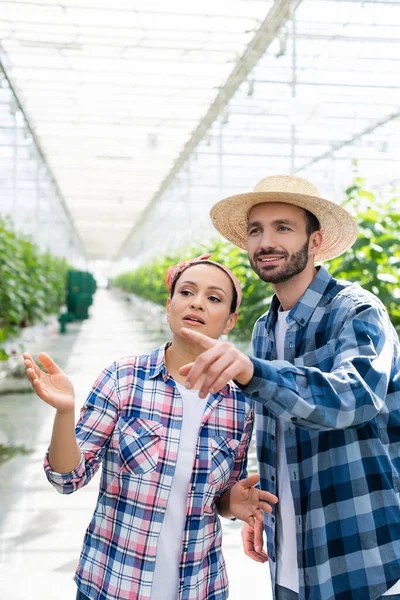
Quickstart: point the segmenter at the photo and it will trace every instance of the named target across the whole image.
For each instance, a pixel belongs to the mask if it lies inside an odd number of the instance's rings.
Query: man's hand
[[[229,506],[231,514],[235,517],[247,523],[248,525],[253,526],[255,520],[263,523],[263,518],[262,511],[272,513],[272,508],[269,503],[277,504],[278,500],[276,496],[266,491],[253,487],[259,481],[259,477],[256,473],[244,479],[242,479],[233,486],[230,491]]]
[[[250,557],[253,560],[260,563],[264,563],[268,561],[268,554],[263,548],[263,523],[257,520],[255,520],[252,527],[245,523],[241,532],[244,551],[246,555]]]
[[[200,398],[205,398],[209,393],[213,394],[221,390],[230,379],[235,379],[242,385],[247,385],[250,381],[254,372],[253,364],[248,356],[240,351],[231,343],[218,341],[203,334],[186,328],[182,328],[181,332],[186,337],[205,348],[204,352],[198,356],[195,362],[185,365],[179,369],[179,373],[183,376],[187,376],[186,385],[189,389],[194,387],[199,378],[204,376],[204,380],[200,389],[199,394]]]

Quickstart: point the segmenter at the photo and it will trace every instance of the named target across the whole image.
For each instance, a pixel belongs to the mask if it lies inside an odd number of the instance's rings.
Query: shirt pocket
[[[209,482],[216,489],[223,488],[228,481],[233,470],[239,445],[239,441],[235,439],[216,436],[209,439],[211,459]]]
[[[121,465],[121,470],[127,472],[137,475],[144,475],[152,472],[156,470],[158,462],[160,441],[163,428],[161,424],[155,421],[138,418],[127,418],[121,417],[118,422],[119,436],[119,453]]]

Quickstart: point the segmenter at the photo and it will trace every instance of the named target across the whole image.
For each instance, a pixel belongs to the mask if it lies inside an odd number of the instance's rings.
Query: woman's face
[[[230,314],[233,293],[231,280],[227,274],[219,268],[209,264],[196,264],[186,269],[179,277],[175,286],[173,297],[167,300],[167,314],[171,331],[178,335],[182,327],[193,329],[217,340],[221,335],[228,333],[233,327],[237,320],[237,313]]]

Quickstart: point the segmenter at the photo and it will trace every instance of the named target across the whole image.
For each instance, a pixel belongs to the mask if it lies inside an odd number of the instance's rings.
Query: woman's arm
[[[23,356],[27,375],[36,394],[45,402],[56,409],[49,455],[49,462],[53,470],[62,473],[68,473],[77,467],[81,459],[81,452],[77,443],[75,433],[75,397],[73,384],[46,352],[39,355],[40,362],[47,371],[47,373],[40,369],[33,359],[27,352]]]
[[[38,355],[43,366],[47,369],[48,373],[41,371],[30,355],[24,353],[24,358],[27,374],[37,395],[56,410],[50,447],[46,455],[44,465],[47,477],[60,493],[70,493],[87,484],[98,469],[109,444],[117,418],[119,401],[116,387],[116,367],[115,363],[101,373],[95,382],[81,413],[76,429],[74,425],[75,401],[73,386],[69,379],[47,354]]]

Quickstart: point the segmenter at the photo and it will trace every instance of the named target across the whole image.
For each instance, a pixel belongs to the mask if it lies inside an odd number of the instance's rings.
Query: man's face
[[[306,232],[305,211],[298,207],[283,203],[263,203],[255,206],[250,210],[247,234],[247,246],[250,264],[255,272],[263,281],[275,284],[286,282],[306,268],[309,260],[309,237]]]

